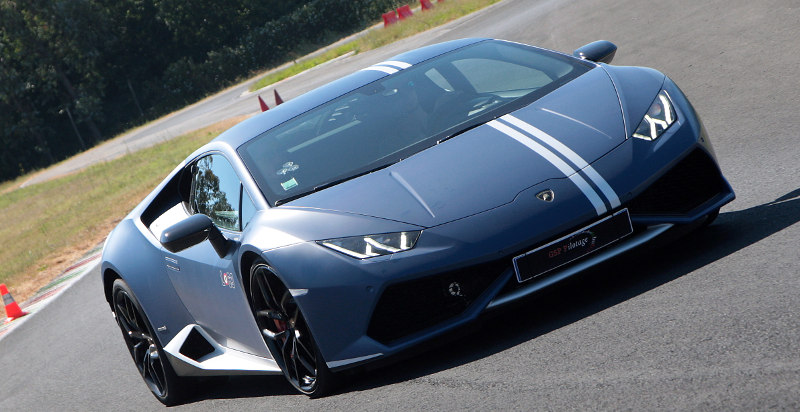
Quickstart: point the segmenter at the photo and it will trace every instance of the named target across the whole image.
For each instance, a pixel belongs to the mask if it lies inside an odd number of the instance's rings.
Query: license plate
[[[520,283],[542,275],[598,250],[626,236],[630,235],[633,231],[629,213],[627,209],[623,209],[614,214],[565,236],[513,259],[514,266],[517,278]]]

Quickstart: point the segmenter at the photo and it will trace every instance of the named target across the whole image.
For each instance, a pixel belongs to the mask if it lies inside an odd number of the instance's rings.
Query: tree
[[[102,118],[102,102],[105,84],[101,72],[102,51],[108,37],[104,15],[93,3],[85,0],[72,1],[68,0],[53,1],[35,0],[18,1],[4,0],[0,4],[0,15],[3,23],[0,29],[0,58],[3,62],[3,88],[0,101],[14,110],[18,119],[15,125],[4,125],[4,140],[19,138],[21,133],[29,133],[36,142],[36,147],[52,162],[49,146],[65,146],[54,126],[60,128],[69,121],[63,114],[66,108],[74,117],[76,122],[85,125],[94,141],[101,141],[101,133],[94,119]]]

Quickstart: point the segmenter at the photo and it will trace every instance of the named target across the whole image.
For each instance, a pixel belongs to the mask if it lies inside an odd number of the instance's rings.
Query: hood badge
[[[551,202],[554,200],[555,194],[551,189],[546,189],[536,194],[536,197],[541,200],[547,202]]]

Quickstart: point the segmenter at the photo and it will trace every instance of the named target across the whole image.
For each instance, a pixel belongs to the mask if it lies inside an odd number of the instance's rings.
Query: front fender
[[[111,306],[111,286],[116,278],[122,278],[133,292],[150,322],[162,346],[168,342],[185,326],[195,322],[178,296],[165,272],[166,268],[164,255],[153,239],[149,239],[140,230],[147,230],[137,219],[124,219],[109,236],[103,251],[101,263],[101,276],[107,300]]]

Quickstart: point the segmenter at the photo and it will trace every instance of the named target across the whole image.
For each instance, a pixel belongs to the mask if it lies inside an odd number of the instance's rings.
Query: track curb
[[[31,297],[21,304],[20,306],[23,311],[28,312],[28,315],[9,322],[5,316],[0,321],[0,340],[15,328],[34,316],[34,315],[93,269],[99,261],[102,253],[103,243],[99,243],[76,262],[68,267],[61,274],[39,290]]]

